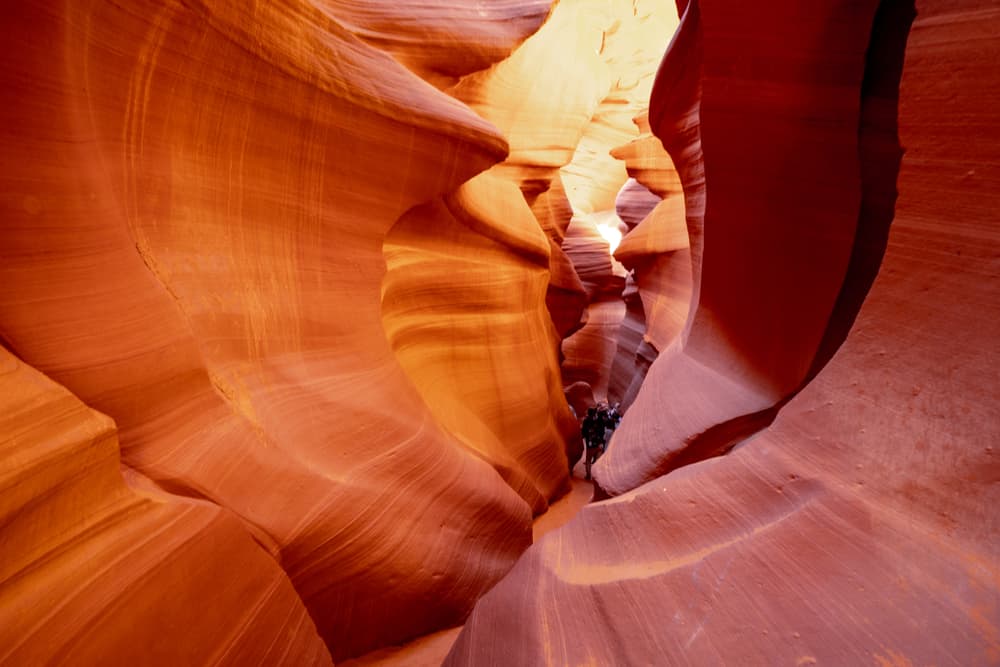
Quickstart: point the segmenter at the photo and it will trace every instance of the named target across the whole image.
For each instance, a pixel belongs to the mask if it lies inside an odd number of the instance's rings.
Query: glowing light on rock
[[[621,241],[622,235],[617,226],[608,224],[608,225],[603,224],[601,225],[597,225],[598,230],[602,237],[608,242],[609,248],[609,254],[613,254]]]

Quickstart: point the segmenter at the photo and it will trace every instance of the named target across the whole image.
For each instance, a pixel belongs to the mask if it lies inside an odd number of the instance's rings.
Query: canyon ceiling
[[[333,664],[462,624],[446,665],[1000,665],[1000,24],[1000,7],[988,0],[477,0],[22,0],[0,9],[5,56],[0,73],[0,665]],[[597,400],[621,402],[626,415],[595,471],[596,501],[532,545],[532,521],[568,492],[582,445],[577,417]]]

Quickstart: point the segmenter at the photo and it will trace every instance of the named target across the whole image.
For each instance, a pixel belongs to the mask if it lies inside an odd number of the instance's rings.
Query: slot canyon
[[[5,56],[0,81],[0,665],[448,665],[452,666],[835,665],[889,667],[1000,665],[1000,4],[989,0],[22,0],[0,7]],[[580,422],[595,405],[618,405],[623,417],[590,471]]]

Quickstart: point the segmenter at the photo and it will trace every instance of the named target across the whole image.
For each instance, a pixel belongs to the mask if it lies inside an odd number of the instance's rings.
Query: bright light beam
[[[622,238],[622,235],[616,225],[604,224],[598,224],[597,228],[602,237],[608,242],[609,248],[609,254],[613,254],[618,246]]]

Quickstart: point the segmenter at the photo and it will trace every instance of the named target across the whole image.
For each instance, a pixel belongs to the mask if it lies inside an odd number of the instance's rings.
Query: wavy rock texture
[[[678,173],[658,138],[651,134],[647,113],[634,119],[642,132],[640,137],[612,151],[611,155],[624,161],[631,178],[621,190],[616,201],[616,211],[630,229],[615,252],[615,258],[629,270],[632,288],[623,295],[627,305],[626,316],[620,329],[618,348],[611,373],[609,398],[627,409],[635,399],[653,359],[680,336],[687,318],[691,302],[693,273],[682,187]]]
[[[646,189],[646,195],[624,187],[616,203],[619,213],[633,218],[656,197],[660,198],[622,240],[614,257],[632,272],[647,317],[645,340],[657,350],[666,349],[680,334],[687,319],[691,300],[693,276],[684,197],[679,174],[659,139],[650,133],[647,114],[635,119],[642,133],[639,138],[612,151],[612,155],[624,161],[637,186]]]
[[[612,403],[618,403],[620,408],[626,409],[634,399],[648,368],[648,364],[643,365],[638,354],[646,329],[646,316],[633,271],[626,276],[626,284],[621,296],[626,306],[625,314],[619,327],[616,351],[609,377],[608,400]],[[634,229],[660,202],[661,198],[633,178],[629,178],[618,194],[616,201],[616,213],[627,229],[627,233]],[[652,349],[646,343],[645,348]]]
[[[461,623],[487,589],[451,655],[451,664],[989,664],[1000,662],[998,477],[993,444],[1000,432],[995,365],[1000,147],[997,140],[999,12],[979,0],[917,0],[920,16],[907,42],[912,6],[884,1],[693,1],[653,83],[653,72],[674,26],[667,0],[561,0],[498,0],[494,3],[181,0],[25,0],[0,10],[5,59],[0,68],[0,554],[0,662],[8,664],[329,664]],[[532,540],[531,517],[562,491],[581,444],[564,396],[578,409],[617,391],[637,398],[595,474],[606,492],[618,495],[541,540],[497,586]],[[636,269],[631,307],[645,322],[622,333],[624,272],[613,263],[597,223],[633,228],[617,255]],[[615,212],[629,175],[664,200],[635,225],[647,195]],[[633,376],[615,374],[620,338],[636,357]],[[563,349],[571,385],[560,387],[558,339],[579,330]]]
[[[660,196],[653,192],[634,178],[630,177],[622,187],[616,198],[615,206],[616,212],[629,231],[635,228],[662,200]]]
[[[530,509],[487,464],[441,427],[400,366],[382,331],[381,290],[384,236],[408,209],[449,191],[506,156],[507,143],[494,127],[351,34],[330,12],[308,3],[136,2],[123,6],[94,2],[27,2],[3,9],[2,32],[10,52],[0,74],[4,221],[0,229],[0,333],[12,351],[119,424],[122,462],[155,490],[228,507],[287,573],[335,660],[462,621],[478,595],[504,574],[531,539]],[[542,19],[536,2],[504,5],[522,17],[504,28],[504,44],[514,44]],[[77,632],[92,621],[82,612],[74,626],[42,625],[41,633]],[[142,520],[165,523],[181,510],[163,510]],[[150,605],[175,603],[166,584]],[[213,522],[203,518],[186,531],[206,534]],[[267,662],[266,644],[252,644],[261,651],[246,660]],[[222,651],[216,644],[191,642],[192,650]],[[116,576],[142,578],[139,563]],[[305,638],[287,656],[314,650]],[[22,618],[14,615],[10,632],[25,632]],[[196,590],[183,588],[175,595],[188,601]],[[210,660],[208,652],[189,656],[192,663]]]
[[[624,290],[627,276],[625,270],[610,254],[609,242],[604,238],[599,230],[601,226],[615,227],[620,223],[612,211],[599,214],[574,216],[562,244],[587,294],[588,304],[583,325],[562,343],[563,362],[562,369],[563,384],[568,387],[580,381],[589,385],[596,400],[605,400],[607,396],[611,369],[617,347],[620,326],[626,312],[621,296]]]
[[[409,212],[393,230],[386,242],[387,274],[383,299],[384,326],[397,356],[441,424],[496,469],[536,513],[568,489],[567,471],[578,447],[578,425],[565,404],[559,380],[559,339],[578,325],[589,273],[581,270],[571,251],[562,252],[574,230],[566,214],[581,207],[592,210],[604,205],[604,193],[625,171],[607,152],[636,130],[630,121],[651,86],[654,68],[666,44],[665,22],[650,13],[664,3],[624,1],[600,4],[580,0],[558,3],[544,26],[508,58],[489,69],[469,75],[448,91],[498,127],[511,144],[508,159],[440,200]],[[600,244],[598,264],[611,266],[606,243]],[[581,355],[562,349],[571,366]],[[462,290],[453,289],[456,274],[464,277]],[[624,275],[611,276],[619,294]],[[543,294],[548,308],[539,308]],[[609,163],[618,167],[606,175]]]
[[[544,303],[549,263],[549,243],[515,184],[488,173],[472,179],[441,201],[413,209],[393,227],[384,248],[388,268],[382,310],[386,332],[398,357],[442,426],[491,464],[537,514],[547,508],[547,501],[567,491],[566,441],[576,427],[565,403],[557,375],[556,335]],[[456,290],[455,277],[462,276],[460,288]]]
[[[536,514],[569,489],[568,462],[578,444],[578,426],[564,400],[559,374],[559,333],[575,327],[582,309],[583,287],[558,244],[569,222],[560,218],[568,211],[558,169],[572,160],[575,147],[610,84],[592,73],[608,69],[594,47],[603,28],[612,24],[615,14],[582,1],[559,3],[543,27],[497,66],[468,76],[448,91],[498,127],[511,144],[508,159],[436,201],[410,211],[395,226],[384,244],[387,270],[383,294],[383,326],[399,360],[443,427],[495,468]],[[549,275],[555,276],[554,289],[548,289]],[[461,289],[455,290],[456,276],[462,276]]]
[[[560,175],[556,174],[550,182],[550,187],[534,198],[530,208],[550,241],[549,282],[546,295],[546,305],[561,340],[566,338],[582,325],[581,321],[589,300],[587,291],[580,279],[573,262],[562,248],[572,216],[572,208],[565,194]]]
[[[816,360],[848,269],[858,223],[862,192],[859,176],[860,93],[875,2],[847,5],[830,1],[828,11],[791,11],[788,5],[775,5],[766,15],[780,27],[773,35],[744,30],[738,23],[753,17],[735,10],[717,24],[714,5],[690,4],[659,80],[660,98],[651,105],[651,125],[665,140],[683,179],[691,178],[688,207],[689,223],[688,239],[697,287],[691,297],[698,303],[676,346],[660,353],[632,409],[646,414],[623,424],[616,445],[598,468],[597,481],[610,494],[625,492],[682,464],[720,453],[772,419],[778,404],[799,389]],[[637,237],[637,252],[683,246],[683,232],[675,227],[675,233]],[[700,156],[677,144],[689,137],[674,135],[678,126],[694,123],[686,107],[694,105],[701,141]],[[776,184],[794,173],[797,185],[784,197],[775,196]],[[739,51],[762,54],[731,75]],[[686,159],[704,164],[704,183],[696,166],[682,165]],[[733,38],[737,42],[718,47],[708,42]],[[660,426],[664,410],[669,414],[667,432]],[[713,179],[709,163],[715,155],[718,165]],[[764,260],[780,248],[780,260]],[[715,131],[706,145],[708,126]],[[754,165],[741,171],[732,166]]]
[[[622,404],[626,396],[630,396],[625,406],[630,405],[642,383],[649,364],[643,367],[639,355],[640,347],[656,351],[643,340],[646,327],[645,314],[639,293],[632,275],[626,277],[626,284],[621,297],[625,305],[625,313],[618,328],[617,343],[608,381],[608,402]]]
[[[683,467],[616,498],[590,506],[572,523],[533,546],[505,580],[480,601],[451,654],[449,664],[995,664],[1000,658],[1000,530],[994,510],[1000,490],[994,443],[1000,433],[994,353],[1000,326],[990,306],[998,297],[1000,141],[996,135],[1000,12],[975,1],[922,0],[907,43],[912,4],[823,3],[824,13],[790,1],[746,9],[741,3],[704,0],[690,8],[660,75],[703,95],[688,106],[676,99],[658,127],[668,147],[704,144],[704,243],[692,237],[696,261],[703,247],[702,296],[684,355],[707,333],[696,320],[719,299],[712,291],[722,281],[738,292],[745,278],[762,285],[803,264],[795,256],[750,254],[716,261],[716,246],[743,223],[729,216],[716,184],[740,174],[777,196],[788,212],[755,222],[762,235],[788,230],[784,217],[839,183],[855,212],[843,211],[842,226],[859,221],[839,293],[824,306],[833,313],[829,332],[813,335],[808,356],[800,343],[784,352],[812,382],[784,406],[775,423],[728,455]],[[598,471],[624,488],[660,469],[662,439],[680,448],[679,430],[734,404],[665,352],[656,361],[636,402],[609,452],[638,459],[629,477],[599,461]],[[860,166],[838,179],[828,169],[850,166],[822,159],[818,149],[841,151],[834,139],[846,124],[854,127]],[[782,148],[778,125],[847,112],[847,118],[794,133],[813,150],[811,171],[794,146]],[[745,153],[761,138],[752,123],[766,122],[771,151],[754,155],[757,174],[747,174]],[[726,343],[750,355],[758,332],[731,326]],[[730,383],[740,370],[704,355],[695,359]],[[799,77],[836,86],[844,97],[833,108],[834,90],[801,92]],[[827,295],[825,281],[803,272],[795,289]],[[900,152],[896,138],[897,91],[902,159],[895,219],[889,229]],[[739,101],[745,114],[722,113],[752,86],[761,108]],[[792,367],[778,357],[769,383],[775,392]],[[823,370],[809,366],[837,345],[840,334],[847,339]],[[678,73],[670,64],[689,63],[702,50],[702,66]],[[774,151],[792,169],[779,173],[771,162]],[[816,48],[839,31],[836,51]],[[638,451],[638,430],[644,430],[649,456]],[[811,234],[823,229],[824,216],[812,216]],[[787,188],[790,175],[802,176],[793,193]],[[679,125],[690,130],[684,137],[666,131]],[[835,248],[839,233],[820,237]],[[752,262],[760,276],[739,272]],[[667,88],[658,88],[653,103],[662,102]],[[750,305],[769,312],[764,299]],[[727,320],[715,315],[716,333]]]
[[[562,169],[563,183],[575,214],[582,215],[614,210],[616,196],[628,177],[624,163],[610,154],[611,150],[635,138],[639,134],[632,120],[647,108],[657,66],[677,23],[676,15],[668,0],[631,0],[627,2],[588,3],[594,12],[604,11],[606,16],[597,53],[604,65],[590,75],[600,82],[603,75],[605,85],[600,105],[595,109],[575,149],[572,161]]]
[[[189,664],[210,658],[217,664],[278,663],[331,666],[330,655],[287,577],[229,512],[202,502],[166,502],[127,489],[120,473],[116,429],[111,419],[87,408],[69,393],[0,347],[0,549],[0,663],[22,665],[53,664],[106,664],[112,659],[122,664]]]
[[[347,0],[313,0],[312,4],[328,13],[360,39],[386,52],[423,78],[442,88],[452,87],[462,76],[484,69],[505,58],[527,37],[537,30],[549,13],[552,0],[494,0],[488,3],[429,2],[425,0],[405,0],[393,2],[359,2]]]
[[[562,169],[562,178],[575,218],[563,245],[591,298],[583,327],[564,340],[562,351],[566,360],[563,365],[564,383],[568,385],[576,381],[592,383],[595,397],[601,400],[618,393],[618,384],[631,384],[632,372],[627,378],[614,376],[613,368],[617,342],[626,312],[621,303],[626,271],[617,263],[601,257],[609,252],[608,244],[598,232],[601,226],[611,230],[623,225],[616,213],[616,200],[629,175],[625,164],[612,150],[637,139],[640,133],[632,119],[645,113],[656,67],[676,25],[676,15],[669,2],[634,2],[631,12],[603,32],[599,53],[606,63],[611,85],[585,130],[569,164]],[[623,337],[627,339],[634,324],[627,324]]]

